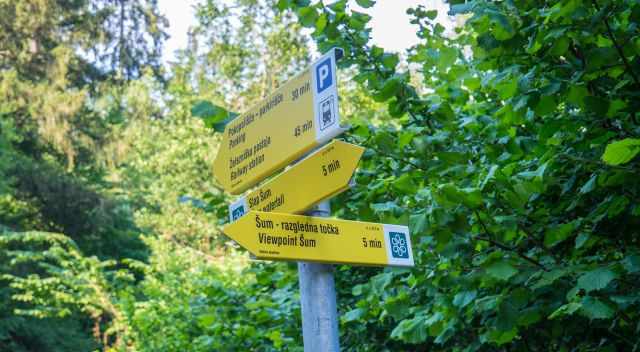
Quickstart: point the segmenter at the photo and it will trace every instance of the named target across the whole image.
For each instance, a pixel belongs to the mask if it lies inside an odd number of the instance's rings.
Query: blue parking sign
[[[323,92],[324,90],[332,85],[332,77],[331,58],[328,58],[316,66],[316,75],[317,93],[319,94]]]

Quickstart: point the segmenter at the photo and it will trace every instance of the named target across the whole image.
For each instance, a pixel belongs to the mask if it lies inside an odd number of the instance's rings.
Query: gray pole
[[[336,296],[333,272],[333,265],[303,262],[298,262],[298,266],[302,319],[304,352],[340,352],[337,313]],[[330,204],[328,200],[320,203],[310,210],[307,215],[327,218],[330,214]]]

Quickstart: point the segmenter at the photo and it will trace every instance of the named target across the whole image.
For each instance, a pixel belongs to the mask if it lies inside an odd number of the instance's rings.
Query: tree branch
[[[516,254],[522,259],[531,263],[545,271],[548,271],[548,269],[538,261],[528,256],[516,247],[510,247],[491,238],[492,237],[491,233],[479,214],[476,209],[474,213],[476,217],[487,237],[479,236],[472,237],[475,239],[485,241],[499,248]]]
[[[632,77],[636,85],[640,86],[640,80],[633,70],[629,62],[625,56],[621,47],[613,33],[607,18],[609,16],[604,16],[603,21],[607,30],[607,32],[615,47],[620,57],[624,63],[628,71]],[[600,7],[596,0],[592,0],[592,2],[597,11],[601,11]]]
[[[401,161],[410,165],[419,170],[426,172],[429,171],[409,160],[399,156],[390,155],[386,153],[383,152],[377,148],[370,145],[369,144],[368,148],[370,148],[378,153],[384,157]]]
[[[572,155],[571,155],[567,153],[559,153],[558,156],[560,157],[564,157],[573,161],[574,161],[593,164],[597,165],[626,171],[631,172],[635,171],[634,168],[622,166],[620,165],[610,165],[603,162],[599,160],[593,160]]]

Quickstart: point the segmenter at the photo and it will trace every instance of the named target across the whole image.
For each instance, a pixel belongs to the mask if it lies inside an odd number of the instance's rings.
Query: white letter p
[[[321,89],[324,88],[324,83],[329,74],[329,69],[328,65],[324,65],[319,68],[319,75],[320,87]]]

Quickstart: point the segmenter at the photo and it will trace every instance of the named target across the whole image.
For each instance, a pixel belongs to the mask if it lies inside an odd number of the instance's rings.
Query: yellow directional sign
[[[339,140],[335,140],[316,151],[267,183],[237,200],[229,206],[230,221],[234,221],[250,210],[257,210],[269,212],[292,213],[302,212],[323,200],[340,193],[348,188],[350,180],[365,149]]]
[[[414,266],[414,263],[408,228],[404,226],[341,220],[326,218],[255,211],[251,211],[235,222],[225,226],[223,232],[260,259],[281,260],[290,260],[384,266]]]
[[[327,142],[344,131],[340,124],[338,104],[336,73],[336,61],[343,52],[339,49],[332,49],[299,75],[292,79],[244,113],[228,123],[225,129],[219,152],[214,162],[213,173],[224,189],[233,194],[238,194],[269,176],[316,147]]]

